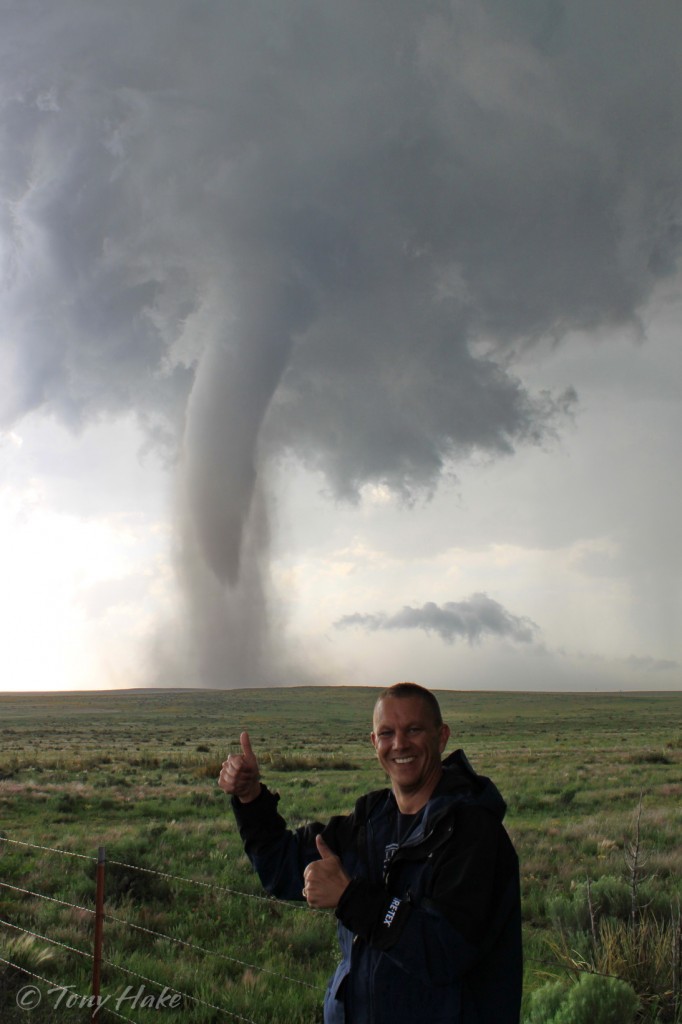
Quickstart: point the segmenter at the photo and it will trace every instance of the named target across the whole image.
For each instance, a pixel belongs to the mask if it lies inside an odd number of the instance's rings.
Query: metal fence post
[[[93,969],[92,982],[93,1007],[91,1021],[95,1024],[99,1019],[98,1013],[99,1009],[100,983],[103,937],[105,874],[105,847],[99,847],[96,878],[96,898]]]

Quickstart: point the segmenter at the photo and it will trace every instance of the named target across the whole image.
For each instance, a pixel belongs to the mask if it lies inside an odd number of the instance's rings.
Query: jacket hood
[[[490,779],[475,772],[463,751],[459,749],[447,757],[443,763],[443,774],[439,783],[427,804],[420,823],[410,835],[405,845],[417,844],[436,827],[440,820],[449,815],[454,804],[482,807],[502,823],[506,810],[506,804],[495,784]]]
[[[507,807],[506,803],[496,785],[486,776],[478,774],[471,765],[462,749],[458,749],[448,756],[443,762],[443,775],[431,799],[436,801],[440,796],[461,794],[462,789],[468,789],[471,802],[486,809],[495,815],[499,821],[503,821]]]

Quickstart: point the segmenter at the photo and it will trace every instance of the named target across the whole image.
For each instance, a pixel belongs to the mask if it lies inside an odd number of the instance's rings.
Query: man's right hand
[[[248,803],[254,800],[259,796],[261,788],[258,762],[251,746],[248,732],[244,731],[240,736],[241,754],[230,754],[222,766],[218,782],[221,789],[226,793],[235,796],[243,803]]]

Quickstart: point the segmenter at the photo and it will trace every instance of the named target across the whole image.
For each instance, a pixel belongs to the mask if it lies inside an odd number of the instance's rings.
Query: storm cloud
[[[532,643],[538,631],[537,625],[528,618],[516,616],[504,608],[501,604],[481,592],[463,601],[457,602],[446,602],[441,606],[429,601],[419,608],[404,606],[399,612],[389,615],[384,613],[372,614],[355,613],[343,617],[334,624],[337,628],[357,627],[371,631],[384,630],[408,630],[417,629],[436,634],[449,644],[458,639],[465,639],[470,643],[479,642],[484,635],[510,639],[520,643]]]
[[[558,430],[576,394],[531,394],[515,371],[514,353],[541,340],[559,341],[572,331],[620,325],[639,331],[638,312],[658,282],[672,272],[679,252],[682,126],[681,8],[668,3],[584,2],[511,5],[492,0],[320,4],[306,0],[237,4],[219,0],[26,0],[5,4],[0,52],[0,168],[3,292],[0,316],[1,427],[6,430],[36,409],[77,429],[132,409],[178,475],[177,567],[188,601],[186,656],[208,685],[271,679],[268,579],[268,469],[284,453],[323,473],[332,496],[358,502],[364,484],[379,483],[408,500],[435,489],[441,476],[470,454],[511,455],[519,444],[541,443]],[[445,604],[441,632],[474,629],[483,608],[457,628],[458,605]],[[531,627],[499,610],[512,634]]]

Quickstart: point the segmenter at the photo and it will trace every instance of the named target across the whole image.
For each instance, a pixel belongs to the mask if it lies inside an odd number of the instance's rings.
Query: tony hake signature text
[[[161,992],[146,992],[145,986],[141,985],[135,990],[133,985],[128,985],[118,997],[111,994],[95,996],[80,995],[72,991],[73,986],[62,986],[48,990],[48,995],[57,995],[53,1005],[57,1008],[62,1005],[68,1008],[101,1008],[114,999],[112,1006],[118,1010],[125,1005],[129,1009],[149,1008],[154,1009],[178,1009],[182,999],[181,993],[171,991],[165,985]]]

